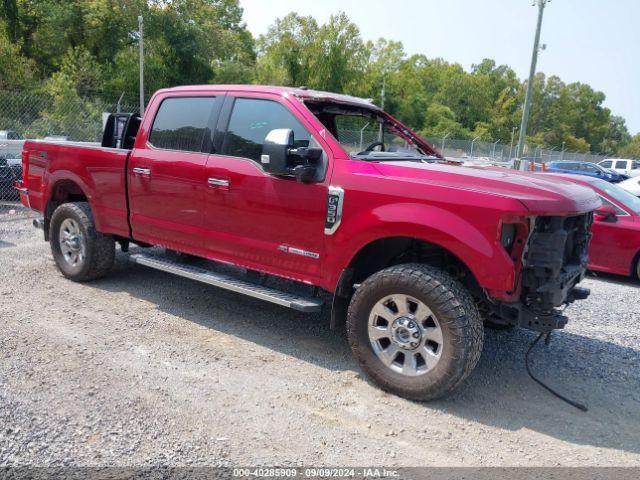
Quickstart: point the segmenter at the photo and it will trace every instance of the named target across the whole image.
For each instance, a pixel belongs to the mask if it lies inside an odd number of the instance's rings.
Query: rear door
[[[210,156],[206,168],[207,180],[205,223],[207,246],[211,256],[280,275],[306,279],[319,275],[324,243],[324,227],[328,186],[328,147],[310,133],[313,129],[300,114],[288,106],[280,96],[274,95],[244,93],[236,98],[229,91],[220,119],[221,138],[218,144],[218,151]],[[322,181],[305,184],[297,182],[294,178],[272,176],[263,169],[261,162],[262,146],[266,136],[272,129],[291,128],[294,132],[296,146],[320,146],[324,151]]]
[[[206,185],[205,166],[213,139],[214,126],[224,96],[190,92],[185,94],[158,97],[149,107],[150,111],[157,109],[153,124],[144,126],[132,152],[128,167],[128,181],[130,205],[130,219],[134,239],[196,254],[202,253],[203,202]]]

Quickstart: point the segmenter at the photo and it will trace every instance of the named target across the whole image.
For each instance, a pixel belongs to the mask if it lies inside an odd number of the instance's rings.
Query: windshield
[[[400,124],[393,121],[376,110],[353,106],[324,103],[320,104],[309,102],[307,105],[314,114],[333,135],[352,158],[370,161],[427,161],[440,160],[440,158],[424,150],[417,144],[418,140]]]
[[[633,195],[629,192],[618,186],[602,180],[595,180],[593,183],[596,187],[604,192],[616,200],[623,205],[629,210],[637,214],[640,214],[640,198]]]
[[[384,123],[379,119],[358,115],[336,115],[334,119],[337,132],[337,138],[341,145],[352,157],[363,155],[367,152],[408,153],[412,155],[419,156],[423,155],[423,152],[392,130],[388,124]]]

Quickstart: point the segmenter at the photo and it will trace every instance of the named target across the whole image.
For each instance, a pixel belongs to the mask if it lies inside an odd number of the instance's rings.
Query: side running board
[[[294,294],[255,284],[228,275],[166,259],[144,254],[132,254],[129,258],[133,262],[156,269],[215,286],[224,289],[242,294],[303,312],[317,312],[321,310],[324,301],[318,298],[299,296]]]

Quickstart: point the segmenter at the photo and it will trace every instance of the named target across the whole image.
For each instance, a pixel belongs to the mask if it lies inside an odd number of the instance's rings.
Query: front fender
[[[514,264],[500,244],[498,233],[500,218],[498,213],[486,212],[473,219],[474,223],[451,211],[437,206],[408,202],[379,206],[356,214],[350,217],[345,215],[341,227],[330,240],[329,251],[340,253],[333,255],[331,285],[336,286],[341,272],[347,267],[358,252],[367,245],[377,240],[393,237],[409,237],[419,239],[439,246],[454,255],[468,267],[481,287],[485,289],[507,291],[514,287]]]

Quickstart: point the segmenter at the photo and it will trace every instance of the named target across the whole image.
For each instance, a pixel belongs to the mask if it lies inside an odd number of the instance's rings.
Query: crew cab
[[[45,239],[50,242],[55,262],[63,275],[74,281],[88,281],[107,274],[113,263],[117,243],[125,253],[130,245],[162,247],[202,259],[201,263],[186,263],[153,249],[137,248],[129,254],[133,262],[303,311],[331,308],[331,327],[345,323],[350,346],[364,371],[383,388],[408,398],[425,400],[442,396],[461,383],[478,362],[483,343],[483,326],[519,326],[541,332],[563,327],[568,321],[558,308],[588,296],[588,290],[576,286],[584,276],[593,212],[601,202],[591,189],[559,180],[447,165],[441,154],[399,121],[364,99],[300,88],[254,86],[207,85],[163,89],[154,94],[143,117],[115,114],[108,120],[102,147],[27,140],[22,153],[24,178],[17,186],[23,203],[41,213]],[[303,288],[292,291],[263,282],[278,277]],[[215,268],[221,263],[236,269],[231,273]]]
[[[604,168],[610,169],[620,174],[625,175],[628,177],[635,177],[640,176],[640,160],[626,159],[604,159],[597,164]]]

